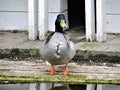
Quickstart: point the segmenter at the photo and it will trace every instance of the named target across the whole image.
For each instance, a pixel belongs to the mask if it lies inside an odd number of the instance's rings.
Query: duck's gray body
[[[45,41],[45,42],[41,48],[40,49],[40,54],[51,64],[57,65],[62,64],[67,64],[74,56],[76,51],[74,43],[71,41],[70,40],[66,34],[62,34],[62,33],[55,32],[52,36],[48,41]]]

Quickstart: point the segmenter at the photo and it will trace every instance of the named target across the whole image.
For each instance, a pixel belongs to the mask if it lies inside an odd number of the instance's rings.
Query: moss
[[[78,50],[92,50],[99,46],[99,43],[95,43],[94,41],[94,43],[90,43],[88,42],[84,43],[80,42],[81,43],[77,43],[76,46]]]
[[[10,49],[0,49],[0,59],[7,59],[5,58],[12,60],[23,60],[27,58],[32,57],[34,59],[40,59],[41,57],[39,53],[39,49],[21,49],[17,48],[14,48]]]
[[[85,51],[77,50],[76,53],[75,57],[72,59],[72,62],[76,62],[78,64],[85,64],[83,63],[91,65],[97,65],[95,64],[100,65],[104,65],[105,62],[107,66],[108,65],[120,64],[120,56],[118,56],[115,54],[107,52],[108,53],[103,52],[99,52],[99,53],[96,51]]]
[[[43,76],[42,74],[41,76],[35,77],[34,76],[30,77],[26,76],[27,77],[23,76],[25,77],[21,76],[0,76],[0,83],[7,83],[5,82],[10,83],[24,83],[39,82],[45,82],[54,83],[52,82],[57,83],[62,83],[77,84],[83,84],[90,83],[94,83],[98,84],[96,83],[103,84],[120,84],[120,80],[116,80],[104,79],[96,79],[98,78],[88,79],[86,76],[82,75],[45,75]]]
[[[10,51],[12,50],[8,49],[0,49],[0,59],[7,58],[11,57],[10,56]]]

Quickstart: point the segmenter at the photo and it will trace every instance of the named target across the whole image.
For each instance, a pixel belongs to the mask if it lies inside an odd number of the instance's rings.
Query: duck
[[[49,74],[53,75],[57,73],[56,72],[54,66],[55,65],[60,65],[65,64],[66,66],[65,65],[65,70],[61,73],[65,75],[69,74],[68,65],[68,64],[73,57],[75,56],[76,50],[75,44],[72,42],[69,36],[64,30],[66,27],[67,29],[67,26],[65,16],[64,14],[60,14],[58,15],[57,16],[57,17],[55,21],[55,32],[53,32],[48,36],[43,44],[40,49],[40,54],[47,62],[51,64],[51,69],[49,73]]]

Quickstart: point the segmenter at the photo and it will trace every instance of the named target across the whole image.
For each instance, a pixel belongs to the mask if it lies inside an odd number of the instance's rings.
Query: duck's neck
[[[55,32],[63,33],[61,32],[63,32],[63,28],[61,27],[59,22],[56,20],[55,25]]]
[[[55,32],[63,33],[61,32],[63,32],[63,28],[59,27],[55,27]]]

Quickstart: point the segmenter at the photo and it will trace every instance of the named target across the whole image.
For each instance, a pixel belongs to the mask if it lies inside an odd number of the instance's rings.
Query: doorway
[[[86,34],[85,27],[85,0],[68,0],[68,14],[69,28],[68,32],[71,34],[69,34],[72,40],[76,42],[78,42],[84,40],[85,40],[85,32]]]
[[[85,0],[68,0],[68,15],[69,23],[69,27],[72,28],[85,27]]]

